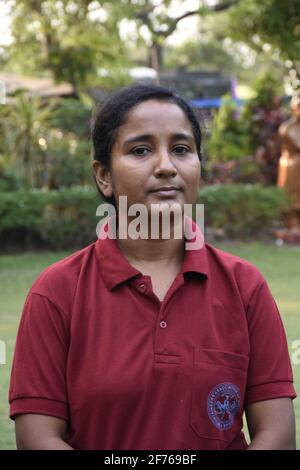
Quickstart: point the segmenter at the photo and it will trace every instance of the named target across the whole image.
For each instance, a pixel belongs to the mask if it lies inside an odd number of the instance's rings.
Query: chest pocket
[[[247,373],[249,360],[248,356],[224,351],[208,349],[195,349],[193,368],[190,424],[197,435],[201,438],[214,439],[219,441],[221,448],[224,448],[240,434],[243,423],[244,399],[247,380]]]

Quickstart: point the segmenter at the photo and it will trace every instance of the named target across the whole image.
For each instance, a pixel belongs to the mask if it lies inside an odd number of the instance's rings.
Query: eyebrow
[[[125,140],[124,144],[128,144],[136,142],[145,141],[149,142],[153,139],[153,135],[151,134],[140,134],[142,135],[137,135]],[[184,140],[188,141],[195,142],[194,136],[190,134],[184,133],[175,133],[170,135],[172,138],[178,140]]]

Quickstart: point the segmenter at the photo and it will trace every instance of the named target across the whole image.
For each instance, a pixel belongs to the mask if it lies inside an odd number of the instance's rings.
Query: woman
[[[285,335],[278,311],[265,281],[256,268],[247,262],[206,244],[193,250],[186,250],[184,230],[181,237],[174,237],[175,220],[173,216],[170,238],[124,237],[99,239],[91,245],[46,269],[35,282],[26,300],[17,340],[10,389],[11,418],[15,419],[18,449],[292,449],[295,445],[294,418],[292,400],[295,396]],[[177,205],[181,208],[196,201],[200,181],[201,135],[197,120],[188,105],[170,91],[157,86],[136,86],[119,92],[103,107],[93,123],[94,160],[93,166],[96,183],[104,198],[118,207],[120,196],[126,196],[128,205],[141,203],[150,213],[155,204]],[[246,443],[242,430],[242,417],[245,410],[252,444]]]

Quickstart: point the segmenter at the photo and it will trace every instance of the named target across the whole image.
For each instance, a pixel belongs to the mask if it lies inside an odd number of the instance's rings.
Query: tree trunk
[[[162,64],[162,49],[161,45],[154,41],[151,47],[151,66],[157,73],[157,81],[156,79],[157,84],[160,84],[160,75]]]

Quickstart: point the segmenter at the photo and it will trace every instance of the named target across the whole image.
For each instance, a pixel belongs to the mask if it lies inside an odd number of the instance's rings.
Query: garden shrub
[[[98,206],[102,201],[95,188],[88,186],[75,187],[49,191],[38,190],[0,192],[0,241],[2,250],[11,242],[19,247],[26,248],[42,247],[56,249],[84,246],[96,240],[96,227],[99,221],[96,211]],[[213,185],[202,188],[199,193],[198,202],[205,204],[205,227],[210,227],[214,229],[223,229],[225,234],[229,238],[243,238],[256,237],[266,233],[279,222],[282,213],[287,206],[287,198],[280,189],[273,187],[265,187],[257,185],[250,185],[237,184],[233,185]]]
[[[205,187],[199,192],[198,203],[205,204],[205,226],[217,229],[223,229],[227,237],[237,238],[258,237],[267,233],[279,222],[283,212],[288,206],[288,199],[281,189],[274,187],[266,187],[259,185],[243,184],[221,185],[217,184]]]
[[[74,187],[59,190],[47,191],[38,190],[9,192],[0,193],[0,241],[2,248],[11,242],[25,248],[36,245],[54,249],[58,249],[71,246],[82,246],[96,239],[96,226],[99,220],[96,216],[96,209],[101,200],[94,187]]]

